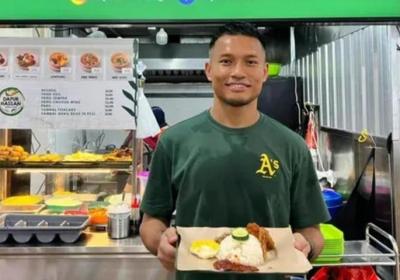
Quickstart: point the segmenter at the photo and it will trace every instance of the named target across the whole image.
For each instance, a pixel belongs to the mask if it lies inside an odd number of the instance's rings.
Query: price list
[[[75,98],[70,98],[64,95],[57,91],[57,89],[51,88],[41,89],[41,99],[40,101],[41,115],[46,116],[95,116],[97,112],[82,110],[81,107],[81,101]]]
[[[105,92],[105,116],[111,116],[113,115],[114,107],[114,93],[112,89],[107,89]]]

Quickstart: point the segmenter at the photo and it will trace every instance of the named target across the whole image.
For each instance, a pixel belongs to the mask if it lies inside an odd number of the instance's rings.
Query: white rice
[[[252,235],[249,235],[249,239],[245,241],[238,241],[234,239],[229,235],[222,241],[220,245],[220,249],[216,257],[219,260],[228,260],[234,263],[237,263],[245,265],[257,266],[264,263],[263,252],[260,243],[257,238]]]

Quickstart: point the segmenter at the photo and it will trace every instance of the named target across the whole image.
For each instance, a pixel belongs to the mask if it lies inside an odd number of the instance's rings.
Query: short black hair
[[[256,27],[256,26],[250,23],[246,22],[233,22],[231,23],[225,24],[225,25],[219,28],[219,29],[214,35],[211,40],[209,44],[209,49],[211,50],[214,46],[217,40],[221,37],[225,35],[242,35],[252,37],[257,39],[261,44],[265,52],[266,50],[265,41],[262,35]]]

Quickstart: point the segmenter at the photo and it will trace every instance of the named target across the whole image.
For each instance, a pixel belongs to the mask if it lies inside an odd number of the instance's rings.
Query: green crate
[[[330,224],[321,224],[320,226],[321,232],[325,240],[325,245],[320,255],[317,259],[312,262],[316,263],[338,263],[341,259],[344,252],[344,237],[343,232],[334,226]]]

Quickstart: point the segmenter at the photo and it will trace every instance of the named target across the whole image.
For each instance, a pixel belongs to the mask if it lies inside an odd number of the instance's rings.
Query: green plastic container
[[[91,209],[106,208],[111,204],[105,201],[93,201],[95,202],[90,202],[88,205],[88,209],[91,210]]]
[[[71,206],[63,206],[47,205],[47,209],[52,213],[62,213],[66,210],[79,210],[81,205]]]
[[[268,63],[268,73],[269,77],[278,76],[280,72],[281,68],[281,64],[277,63]]]
[[[334,226],[330,224],[321,224],[320,226],[321,232],[323,236],[325,241],[325,245],[321,253],[317,259],[312,262],[316,263],[339,263],[341,260],[344,253],[344,237],[343,232]]]
[[[68,197],[60,197],[56,198],[51,198],[45,201],[45,205],[46,205],[48,210],[53,213],[61,213],[66,210],[77,210],[81,207],[82,203],[82,202],[75,199],[72,199]]]

